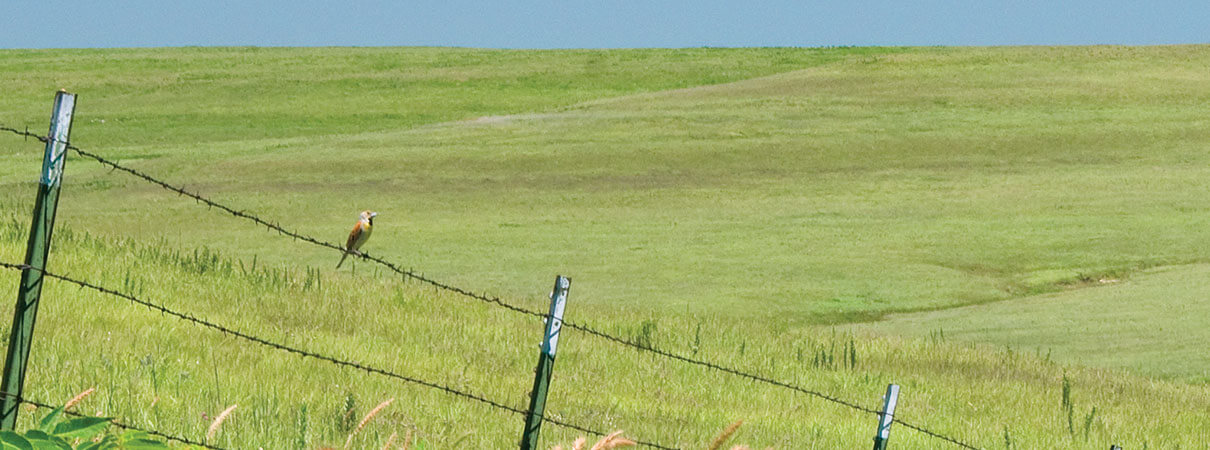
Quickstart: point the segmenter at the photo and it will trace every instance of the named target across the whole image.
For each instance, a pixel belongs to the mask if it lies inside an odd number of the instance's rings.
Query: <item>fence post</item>
[[[45,152],[38,193],[36,198],[25,260],[26,265],[39,269],[45,268],[57,205],[76,96],[61,90],[56,94]],[[22,394],[39,299],[42,287],[43,273],[39,270],[27,268],[22,271],[3,376],[0,386],[0,391],[4,394],[0,400],[0,430],[11,430],[15,427]]]
[[[551,296],[551,302],[550,311],[546,319],[545,332],[535,376],[528,413],[520,446],[521,450],[530,450],[537,449],[540,428],[543,418],[544,410],[549,383],[553,369],[559,334],[562,324],[565,304],[569,288],[570,280],[562,276],[557,276]]]
[[[899,386],[895,384],[889,384],[886,393],[884,407],[879,418],[879,423],[876,435],[874,439],[874,450],[886,450],[891,426],[894,419],[894,413],[897,403],[897,399],[899,392]]]

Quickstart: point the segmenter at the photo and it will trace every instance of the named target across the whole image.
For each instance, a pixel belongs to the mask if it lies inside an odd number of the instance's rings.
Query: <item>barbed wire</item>
[[[270,222],[252,214],[223,205],[201,195],[163,181],[135,169],[129,168],[67,143],[67,149],[116,170],[124,172],[165,189],[190,198],[209,207],[218,209],[239,218],[245,219],[294,239],[346,253],[346,249],[338,244],[322,240],[297,232],[289,230],[276,223]],[[440,289],[452,292],[484,302],[493,304],[515,312],[544,319],[547,314],[522,308],[508,303],[499,298],[477,293],[430,278],[411,269],[405,269],[387,260],[373,256],[365,252],[351,253],[351,255],[380,264],[398,274],[430,285]],[[6,131],[19,135],[36,139],[46,143],[50,138],[38,134],[0,125],[0,131]]]
[[[97,291],[111,296],[115,296],[170,316],[247,341],[295,354],[304,357],[309,357],[336,365],[360,370],[372,374],[388,377],[439,390],[449,394],[480,402],[492,407],[524,416],[528,415],[528,411],[503,404],[482,396],[462,391],[451,387],[363,364],[284,345],[199,318],[192,315],[175,311],[163,306],[114,290],[24,264],[16,264],[0,261],[0,267],[16,270],[30,270],[38,272],[45,276]],[[562,427],[598,436],[605,436],[607,433],[556,419],[543,415],[543,421]],[[654,443],[635,440],[639,444],[659,449],[672,450],[677,449]]]
[[[114,426],[124,429],[137,431],[146,433],[150,435],[190,445],[202,447],[215,450],[224,450],[223,448],[177,436],[171,435],[155,430],[145,429],[124,423],[119,421],[115,418],[110,418],[109,423]],[[20,396],[0,391],[0,396],[3,396],[16,399],[19,402],[46,409],[55,409],[59,407],[34,400],[23,398]],[[63,413],[77,417],[92,417],[83,414],[68,410],[64,410]]]
[[[563,326],[624,346],[651,353],[667,358],[716,370],[743,378],[802,393],[865,413],[880,414],[880,411],[824,393],[722,365],[681,355],[642,344],[570,321],[564,321]],[[201,195],[163,181],[137,170],[122,165],[86,151],[67,143],[66,148],[80,155],[94,160],[115,170],[121,171],[211,207],[254,222],[280,234],[316,245],[337,250],[343,253],[348,251],[341,246],[290,230],[249,213],[223,205]],[[506,302],[499,298],[477,293],[430,278],[381,258],[362,253],[353,255],[379,264],[402,276],[426,283],[432,286],[521,314],[546,319],[547,314],[523,308]],[[977,447],[908,422],[896,421],[905,427],[968,449],[976,449]],[[37,134],[0,125],[0,130],[46,142],[49,138]]]
[[[671,359],[716,370],[740,377],[795,391],[859,411],[876,415],[882,414],[881,410],[873,409],[818,391],[755,374],[749,373],[707,361],[700,360],[631,341],[599,331],[589,327],[564,321],[562,326],[572,328],[616,343],[652,353]],[[967,449],[976,449],[978,448],[958,440],[900,420],[895,418],[895,423],[933,437],[941,439]]]

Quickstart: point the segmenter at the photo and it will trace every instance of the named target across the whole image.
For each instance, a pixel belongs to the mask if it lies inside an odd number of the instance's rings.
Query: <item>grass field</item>
[[[574,279],[568,315],[617,332],[854,399],[872,409],[888,381],[904,385],[903,417],[989,448],[1185,447],[1200,445],[1210,403],[1197,302],[1205,296],[1209,164],[1210,46],[1167,47],[752,49],[513,51],[458,49],[179,49],[1,51],[0,124],[44,131],[51,93],[62,86],[80,94],[72,143],[309,234],[339,242],[361,208],[380,211],[368,251],[444,280],[540,310],[556,272]],[[524,404],[539,324],[387,277],[367,264],[334,272],[336,253],[298,244],[79,158],[69,160],[58,220],[68,237],[57,236],[50,268],[130,288],[205,316],[233,321],[241,327]],[[104,402],[87,406],[195,437],[229,403],[242,404],[223,445],[273,448],[343,443],[342,407],[350,396],[361,413],[387,397],[398,397],[383,426],[362,437],[375,446],[390,432],[412,427],[437,448],[513,443],[522,420],[430,392],[321,366],[256,349],[75,289],[51,287],[40,323],[33,364],[46,382],[30,384],[38,395],[59,400],[101,382]],[[734,419],[748,420],[739,439],[755,446],[846,448],[867,443],[874,419],[799,396],[576,337],[560,353],[551,408],[572,421],[632,431],[636,438],[699,446]],[[0,206],[15,219],[4,245],[4,261],[19,261],[41,147],[11,136],[0,140]],[[903,429],[894,438],[908,448],[943,448],[938,442]],[[847,344],[859,355],[856,364],[819,361]],[[261,270],[291,272],[296,282],[246,274],[254,257]],[[1064,378],[1074,387],[1074,409],[1059,406]],[[320,288],[299,281],[319,267]],[[573,435],[547,430],[564,443]]]
[[[1104,278],[1093,281],[1102,287],[1076,289],[1010,301],[923,313],[895,315],[882,322],[860,325],[855,328],[906,336],[942,335],[957,341],[994,343],[1018,350],[1053,354],[1054,358],[1093,366],[1129,369],[1157,377],[1186,378],[1201,384],[1210,381],[1210,359],[1205,355],[1203,343],[1210,339],[1204,327],[1210,305],[1204,298],[1210,287],[1205,284],[1210,267],[1204,263],[1184,266],[1168,266],[1145,270],[1124,281]]]
[[[239,406],[211,444],[232,448],[311,448],[343,445],[353,423],[381,400],[397,399],[356,438],[355,447],[379,448],[391,434],[412,431],[431,448],[505,448],[518,439],[521,417],[436,391],[246,343],[115,298],[56,281],[45,290],[29,377],[29,398],[58,403],[91,386],[99,391],[81,405],[81,412],[118,415],[124,422],[202,441],[215,415],[232,404]],[[1118,372],[1065,366],[1027,352],[1003,352],[932,339],[854,338],[844,332],[782,326],[760,327],[726,316],[662,318],[644,329],[641,317],[621,310],[600,318],[569,310],[569,318],[589,322],[628,339],[645,339],[660,348],[785,380],[875,409],[887,382],[904,386],[898,418],[988,448],[1099,448],[1113,443],[1138,448],[1194,447],[1201,441],[1200,428],[1210,421],[1210,397],[1203,386],[1150,380]],[[459,297],[403,285],[389,278],[321,276],[318,285],[304,272],[244,265],[213,255],[176,252],[162,242],[110,241],[61,228],[56,241],[56,271],[132,293],[143,299],[270,340],[450,386],[517,407],[525,406],[542,323]],[[626,430],[628,436],[683,448],[702,448],[730,421],[746,420],[736,442],[783,448],[849,448],[868,445],[875,417],[810,397],[636,352],[565,329],[547,411],[562,420],[597,428]],[[0,259],[18,259],[24,247],[24,224],[14,221],[0,227]],[[949,448],[943,442],[900,427],[893,443],[906,448]],[[547,444],[571,442],[576,434],[547,424],[543,433]],[[1063,383],[1070,387],[1070,408],[1063,408]],[[15,271],[0,286],[15,291]]]

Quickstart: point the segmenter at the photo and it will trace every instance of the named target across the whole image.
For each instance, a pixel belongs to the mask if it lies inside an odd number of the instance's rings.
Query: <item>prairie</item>
[[[44,132],[52,92],[63,87],[81,95],[71,138],[75,145],[309,235],[339,243],[362,208],[381,212],[366,251],[452,284],[542,311],[555,273],[573,278],[567,317],[636,340],[818,390],[876,409],[887,382],[902,385],[901,418],[982,447],[1065,448],[1198,445],[1210,418],[1199,317],[1207,250],[1206,201],[1210,46],[1162,47],[723,49],[535,51],[425,48],[216,48],[0,51],[0,124]],[[392,276],[364,261],[336,272],[336,252],[294,242],[74,155],[68,160],[50,269],[125,290],[249,332],[462,388],[523,408],[542,324]],[[88,291],[52,283],[45,294],[31,365],[30,395],[60,402],[92,385],[101,392],[84,407],[167,432],[198,437],[228,405],[240,405],[219,436],[223,447],[307,448],[344,442],[350,418],[389,398],[398,399],[357,439],[368,448],[410,428],[433,447],[501,447],[517,441],[522,418],[430,390],[252,346]],[[548,412],[572,422],[676,446],[703,446],[729,422],[746,420],[737,440],[755,446],[830,448],[866,445],[875,418],[805,396],[569,334],[557,360]],[[0,136],[0,207],[10,218],[0,250],[5,262],[21,261],[42,146]],[[909,448],[944,448],[943,442],[899,428],[892,441]],[[546,425],[544,442],[570,442],[576,433]],[[16,273],[0,282],[15,291]]]

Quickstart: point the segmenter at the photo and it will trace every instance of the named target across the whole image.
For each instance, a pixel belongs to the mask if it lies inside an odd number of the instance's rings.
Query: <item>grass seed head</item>
[[[637,445],[634,441],[621,437],[622,430],[618,430],[602,438],[590,450],[607,450],[615,448]]]
[[[722,447],[723,444],[732,437],[732,436],[744,422],[742,420],[738,420],[727,427],[714,439],[708,448],[710,450],[716,450]]]
[[[95,387],[91,387],[86,390],[78,394],[67,402],[64,407],[64,411],[67,411],[80,402],[86,397],[96,391]]]
[[[207,442],[211,441],[216,433],[217,433],[222,424],[231,413],[236,409],[237,405],[233,404],[218,415],[212,423],[207,432],[206,437]]]
[[[383,409],[396,399],[391,398],[381,403],[369,412],[357,425],[347,438],[344,448],[348,449],[351,445],[353,439],[372,419],[376,415]]]

